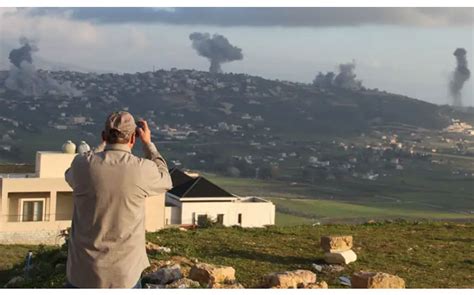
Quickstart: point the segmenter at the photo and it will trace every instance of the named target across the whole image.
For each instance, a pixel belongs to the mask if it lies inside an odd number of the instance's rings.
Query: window
[[[239,213],[238,216],[238,224],[241,225],[242,225],[242,213]]]
[[[23,201],[22,206],[22,221],[26,222],[31,221],[43,221],[44,201],[37,201],[31,200],[33,201]]]
[[[223,225],[224,223],[224,214],[218,214],[217,217],[217,223]]]

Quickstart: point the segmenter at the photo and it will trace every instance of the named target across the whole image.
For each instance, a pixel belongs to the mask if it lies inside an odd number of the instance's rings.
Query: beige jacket
[[[172,184],[167,165],[153,143],[144,146],[146,159],[138,157],[132,154],[128,146],[123,144],[101,145],[93,152],[76,156],[65,175],[66,180],[73,190],[74,209],[69,243],[68,247],[67,278],[72,285],[82,288],[130,288],[134,286],[140,277],[143,270],[150,265],[145,251],[145,197],[161,194],[171,188]]]

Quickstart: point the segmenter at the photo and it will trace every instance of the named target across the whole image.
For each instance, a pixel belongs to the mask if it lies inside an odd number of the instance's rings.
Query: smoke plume
[[[328,72],[325,74],[320,71],[313,81],[313,85],[320,88],[328,88],[335,87],[347,89],[356,91],[362,89],[362,83],[360,80],[356,80],[356,74],[354,73],[355,67],[355,62],[353,61],[352,63],[340,64],[339,67],[339,72],[336,76],[334,72]]]
[[[470,78],[470,70],[468,69],[468,65],[467,61],[466,56],[467,51],[463,48],[457,48],[453,54],[456,58],[457,65],[450,82],[449,89],[452,99],[453,106],[462,107],[462,96],[461,91],[465,82]]]
[[[320,88],[329,88],[333,86],[335,74],[334,72],[328,72],[325,74],[324,74],[321,72],[320,71],[313,81],[313,85],[314,85]]]
[[[360,90],[362,86],[362,82],[360,80],[356,80],[356,74],[354,73],[355,67],[355,62],[353,61],[352,63],[340,64],[339,67],[339,74],[335,77],[334,82],[335,86],[346,89],[355,90]]]
[[[6,87],[11,90],[17,91],[26,96],[39,96],[47,94],[53,95],[74,96],[80,96],[81,92],[73,87],[72,87],[70,82],[61,83],[52,78],[46,71],[37,71],[34,65],[32,53],[38,51],[37,46],[31,41],[24,37],[19,40],[21,47],[10,51],[9,58],[12,65],[5,83]]]
[[[192,47],[196,50],[199,55],[207,58],[210,62],[210,66],[209,71],[212,73],[222,73],[221,64],[224,63],[243,59],[242,51],[243,50],[239,48],[230,44],[227,38],[219,34],[215,34],[211,37],[209,33],[205,33],[193,32],[189,37],[192,42]]]

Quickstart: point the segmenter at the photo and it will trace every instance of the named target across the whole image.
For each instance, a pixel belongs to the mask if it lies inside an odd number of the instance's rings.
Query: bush
[[[198,219],[198,227],[201,228],[209,228],[222,227],[224,226],[216,221],[218,220],[213,219],[208,216],[207,216],[204,218]]]

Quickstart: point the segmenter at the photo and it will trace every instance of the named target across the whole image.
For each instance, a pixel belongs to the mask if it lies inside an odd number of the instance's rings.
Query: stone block
[[[405,281],[401,278],[395,275],[379,272],[358,272],[353,274],[351,278],[351,282],[352,288],[405,288]]]
[[[188,276],[190,279],[198,282],[204,285],[211,286],[214,284],[219,284],[231,282],[235,282],[235,269],[231,267],[227,266],[219,266],[203,263],[199,263],[193,266],[192,266]]]
[[[316,274],[310,271],[306,270],[298,270],[294,271],[288,271],[271,273],[263,277],[263,287],[268,288],[303,288],[308,285],[316,282]]]
[[[325,253],[324,258],[325,262],[329,264],[348,264],[357,260],[357,256],[355,252],[351,250],[345,250],[347,251],[333,252],[329,252]]]
[[[353,237],[351,236],[323,236],[320,240],[320,244],[322,248],[325,252],[336,252],[348,250],[352,249],[353,245]]]

